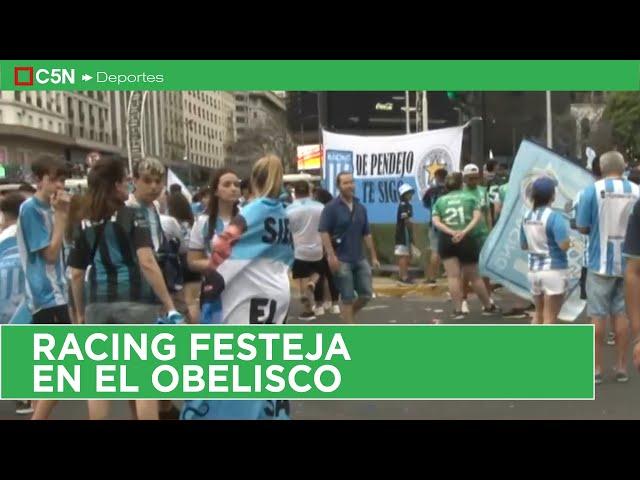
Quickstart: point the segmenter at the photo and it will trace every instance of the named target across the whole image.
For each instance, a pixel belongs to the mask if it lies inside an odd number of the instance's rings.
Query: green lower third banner
[[[181,399],[575,399],[594,399],[594,341],[592,325],[552,326],[512,325],[508,326],[324,325],[221,325],[175,326],[145,325],[39,326],[4,326],[0,329],[1,365],[1,399],[132,399],[136,398]]]

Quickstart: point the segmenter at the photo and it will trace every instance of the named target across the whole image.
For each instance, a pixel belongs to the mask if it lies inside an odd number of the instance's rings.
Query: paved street
[[[606,377],[604,383],[596,388],[596,400],[592,401],[297,401],[292,403],[292,416],[296,419],[640,419],[640,375],[629,366],[631,381],[627,384],[616,384],[611,377]],[[361,323],[379,324],[384,323],[431,323],[435,319],[446,321],[451,305],[441,294],[436,299],[415,294],[402,298],[387,296],[379,296],[370,303],[358,318]],[[85,402],[64,402],[59,405],[54,414],[54,419],[85,419],[87,414]],[[480,307],[477,301],[470,301],[473,314],[467,323],[491,323],[506,322],[499,317],[483,317],[479,315]],[[13,402],[0,402],[0,419],[18,419],[25,418],[15,415]],[[126,402],[113,402],[113,418],[125,419],[130,417]],[[495,296],[497,303],[510,308],[514,298],[500,290]],[[615,347],[605,347],[605,365],[613,365]],[[339,319],[331,314],[318,318],[318,323],[336,323]],[[291,323],[297,323],[298,306],[292,308]],[[526,320],[508,320],[512,323],[526,323]]]

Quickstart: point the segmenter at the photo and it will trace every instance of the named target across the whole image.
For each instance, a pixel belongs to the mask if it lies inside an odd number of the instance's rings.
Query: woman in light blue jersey
[[[520,239],[522,249],[528,251],[529,269],[529,278],[531,285],[531,291],[536,308],[533,324],[552,324],[556,322],[568,288],[568,261],[566,252],[570,246],[568,223],[562,215],[551,208],[555,195],[555,182],[547,177],[541,177],[533,182],[532,189],[533,209],[525,215],[521,227]]]
[[[289,269],[294,257],[289,221],[284,206],[279,200],[282,184],[283,170],[280,158],[270,155],[257,161],[252,170],[251,181],[252,190],[255,196],[212,242],[212,251],[203,294],[217,296],[220,300],[222,323],[252,325],[285,323],[290,301]],[[289,405],[287,400],[192,400],[185,402],[181,416],[185,420],[208,419],[289,419]]]
[[[240,195],[240,180],[234,171],[230,169],[219,169],[214,172],[211,178],[209,202],[207,212],[197,217],[193,225],[189,241],[189,250],[187,257],[189,269],[201,275],[207,272],[209,268],[209,258],[211,254],[211,242],[214,236],[221,234],[234,216],[238,214],[238,202]],[[191,314],[197,323],[218,323],[222,322],[221,313],[221,306],[219,296],[212,295],[206,289],[206,285],[200,281],[198,285],[200,301],[190,308]]]

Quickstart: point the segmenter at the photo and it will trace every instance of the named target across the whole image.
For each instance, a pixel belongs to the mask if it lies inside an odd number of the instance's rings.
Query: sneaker
[[[31,401],[16,401],[16,414],[23,415],[31,414],[35,411],[34,410],[31,404]]]
[[[337,315],[341,314],[340,306],[338,305],[333,305],[330,310],[332,314],[336,314]]]
[[[531,303],[526,307],[524,309],[525,312],[535,312],[535,304]]]
[[[313,312],[303,312],[303,313],[299,315],[298,319],[302,321],[309,321],[317,319]]]
[[[331,302],[327,301],[326,303],[325,301],[323,305],[322,305],[325,310],[325,311],[329,311],[332,307],[333,304]]]
[[[595,384],[597,384],[597,385],[602,383],[602,374],[600,373],[596,373],[594,377]]]
[[[317,316],[321,316],[325,315],[325,309],[321,306],[314,308],[314,314]]]
[[[405,278],[407,279],[401,279],[397,280],[400,281],[398,282],[404,285],[412,285],[415,283],[409,278]]]
[[[465,300],[463,300],[461,306],[461,312],[465,314],[469,314],[470,312],[467,301]]]
[[[615,332],[609,332],[607,339],[607,345],[611,346],[615,346],[616,344],[616,337]]]
[[[461,311],[455,311],[450,315],[449,319],[452,320],[463,320],[465,319],[467,315],[465,312]]]
[[[499,314],[501,311],[493,302],[489,308],[487,308],[483,307],[482,311],[482,315],[486,316]]]
[[[626,372],[622,371],[617,371],[615,375],[615,378],[616,382],[621,383],[627,383],[629,380],[629,378]]]
[[[423,283],[427,285],[433,286],[437,285],[437,281],[434,279],[430,279],[432,280],[425,280]]]

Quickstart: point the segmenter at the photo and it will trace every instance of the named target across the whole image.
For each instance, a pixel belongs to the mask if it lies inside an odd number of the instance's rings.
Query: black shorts
[[[478,264],[480,250],[478,247],[478,242],[474,239],[467,236],[460,242],[456,244],[452,242],[452,237],[443,233],[440,235],[438,247],[439,256],[443,259],[452,258],[457,258],[461,264]]]
[[[43,309],[34,314],[33,315],[33,324],[71,324],[71,321],[67,305],[64,305]]]
[[[183,268],[183,281],[185,284],[195,282],[199,283],[200,282],[202,278],[201,274],[197,272],[193,272],[185,265]]]
[[[325,266],[322,260],[318,261],[306,261],[295,259],[294,263],[292,267],[292,275],[293,279],[307,278],[315,273],[321,275],[325,274]]]

